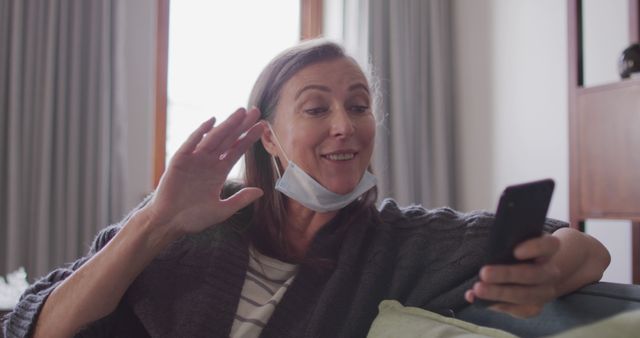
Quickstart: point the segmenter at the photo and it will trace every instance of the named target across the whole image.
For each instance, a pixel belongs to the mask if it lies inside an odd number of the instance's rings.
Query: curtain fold
[[[400,1],[378,0],[344,0],[344,26],[343,39],[347,50],[365,64],[369,64],[377,78],[382,100],[377,106],[380,121],[377,132],[373,166],[378,178],[381,197],[392,197],[404,205],[415,203],[428,207],[451,206],[454,202],[454,154],[452,80],[451,14],[450,3],[446,0],[410,0]]]
[[[23,265],[31,278],[37,278],[48,271],[85,253],[97,231],[123,215],[124,156],[125,152],[123,135],[124,119],[118,84],[123,78],[116,44],[121,20],[118,16],[117,1],[86,0],[66,1],[0,0],[0,272],[6,273]]]

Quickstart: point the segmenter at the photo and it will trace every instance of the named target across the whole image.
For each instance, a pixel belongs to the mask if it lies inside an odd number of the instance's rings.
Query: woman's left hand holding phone
[[[470,302],[474,302],[476,298],[497,302],[489,307],[497,311],[508,313],[516,317],[531,317],[540,313],[545,303],[551,301],[558,296],[556,288],[560,272],[553,258],[559,252],[560,240],[553,235],[543,235],[543,236],[528,240],[515,247],[514,254],[516,258],[527,262],[508,265],[488,265],[483,267],[479,274],[480,280],[475,283],[472,288],[465,293],[465,299]]]

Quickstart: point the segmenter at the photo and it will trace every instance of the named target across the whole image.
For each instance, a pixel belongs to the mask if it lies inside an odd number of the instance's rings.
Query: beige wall
[[[567,69],[565,4],[561,0],[531,0],[527,1],[457,0],[454,4],[455,83],[458,153],[458,176],[462,179],[458,190],[459,204],[462,209],[494,209],[499,194],[503,187],[509,184],[547,177],[555,178],[557,186],[550,212],[551,217],[568,219],[568,209]]]

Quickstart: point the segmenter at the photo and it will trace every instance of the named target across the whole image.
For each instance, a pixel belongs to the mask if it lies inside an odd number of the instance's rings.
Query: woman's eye
[[[316,107],[312,108],[304,109],[304,111],[306,114],[313,115],[320,115],[328,111],[328,108],[326,107]]]
[[[369,111],[369,106],[363,105],[354,105],[349,108],[350,111],[354,113],[360,114],[365,113]]]

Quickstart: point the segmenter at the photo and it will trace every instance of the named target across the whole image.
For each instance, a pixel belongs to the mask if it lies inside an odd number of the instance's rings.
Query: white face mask
[[[338,210],[348,205],[376,185],[376,177],[366,170],[363,176],[356,187],[349,193],[343,195],[332,192],[324,187],[293,162],[287,158],[281,145],[270,124],[267,124],[278,146],[287,160],[288,164],[283,176],[281,175],[274,157],[272,157],[275,166],[279,176],[275,188],[282,193],[300,203],[310,209],[319,212],[328,212]]]

